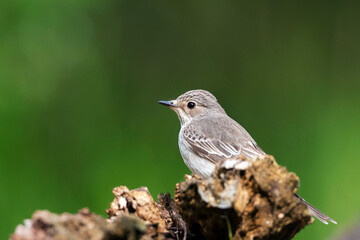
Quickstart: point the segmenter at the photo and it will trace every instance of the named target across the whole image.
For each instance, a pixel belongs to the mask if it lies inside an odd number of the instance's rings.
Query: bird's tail
[[[296,192],[295,196],[304,204],[308,207],[308,211],[311,212],[309,213],[318,219],[325,224],[328,224],[328,221],[333,222],[331,223],[337,224],[337,222],[323,213],[319,210],[313,206],[305,200],[299,195]]]

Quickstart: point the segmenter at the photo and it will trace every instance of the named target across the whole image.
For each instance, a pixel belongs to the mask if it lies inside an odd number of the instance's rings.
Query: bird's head
[[[174,100],[166,101],[159,101],[159,103],[168,106],[176,112],[182,125],[187,123],[194,119],[202,117],[207,115],[214,114],[225,113],[225,112],[218,102],[216,98],[209,92],[205,90],[191,90],[181,95]]]

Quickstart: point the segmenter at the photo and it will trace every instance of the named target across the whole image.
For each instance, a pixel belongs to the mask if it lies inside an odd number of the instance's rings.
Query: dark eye
[[[195,103],[193,102],[189,102],[187,105],[188,108],[191,109],[195,107]]]

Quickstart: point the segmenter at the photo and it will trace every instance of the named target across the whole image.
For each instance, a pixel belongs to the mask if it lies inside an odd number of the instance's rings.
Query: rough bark
[[[202,179],[197,176],[186,176],[185,182],[177,183],[173,200],[169,194],[159,194],[157,204],[153,199],[146,187],[130,190],[124,186],[113,188],[115,198],[106,212],[109,216],[109,220],[91,213],[86,209],[80,210],[79,214],[70,214],[66,213],[59,215],[53,214],[47,211],[36,211],[31,220],[25,220],[24,225],[19,225],[12,236],[11,240],[54,239],[174,239],[232,239],[285,239],[292,239],[297,232],[313,221],[305,205],[301,204],[295,196],[298,185],[298,177],[277,164],[272,156],[267,156],[252,163],[243,158],[227,160],[219,163],[211,179]]]

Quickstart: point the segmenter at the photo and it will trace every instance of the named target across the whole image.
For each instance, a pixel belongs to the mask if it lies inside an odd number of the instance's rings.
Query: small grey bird
[[[254,159],[258,156],[266,154],[257,144],[247,131],[238,123],[228,116],[215,97],[210,92],[203,90],[193,90],[180,95],[176,100],[166,101],[159,101],[159,103],[168,106],[176,112],[179,118],[181,125],[181,129],[179,135],[179,146],[182,157],[185,163],[193,174],[197,174],[204,178],[210,178],[217,162],[224,159],[237,157],[242,155],[250,159]],[[294,195],[307,206],[310,213],[321,221],[326,224],[330,221],[336,224],[335,221],[307,202],[297,194]]]

